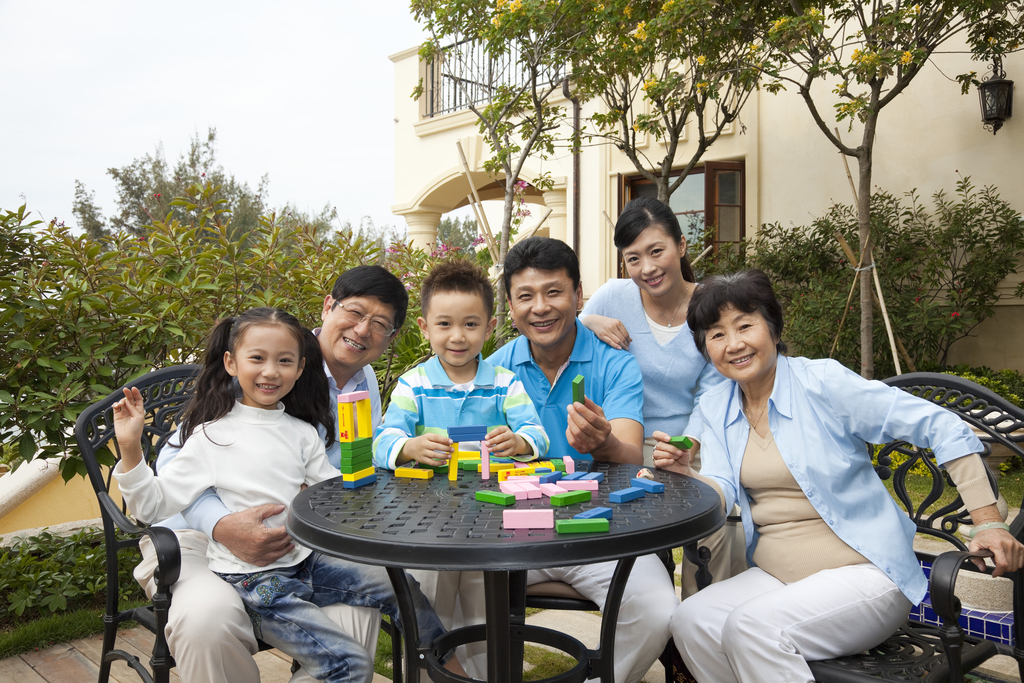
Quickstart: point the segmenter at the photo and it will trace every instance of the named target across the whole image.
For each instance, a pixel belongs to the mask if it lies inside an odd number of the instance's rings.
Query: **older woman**
[[[782,309],[765,274],[755,270],[708,279],[692,297],[687,320],[699,349],[728,381],[703,397],[702,474],[691,473],[687,454],[661,443],[654,456],[659,466],[700,477],[717,489],[727,509],[740,503],[750,568],[685,600],[673,615],[671,633],[693,675],[703,683],[735,681],[813,681],[807,662],[847,655],[872,647],[891,634],[926,593],[927,583],[911,548],[915,525],[900,511],[873,470],[865,443],[884,443],[897,438],[931,449],[956,483],[976,526],[970,549],[988,548],[995,554],[995,575],[1023,566],[1024,547],[1009,534],[998,513],[979,453],[983,445],[956,415],[883,383],[864,380],[835,361],[784,357]]]

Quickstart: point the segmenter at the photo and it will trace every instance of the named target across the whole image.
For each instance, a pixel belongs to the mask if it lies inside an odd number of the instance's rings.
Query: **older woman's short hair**
[[[703,356],[710,361],[705,338],[708,329],[719,321],[723,309],[730,306],[746,313],[758,312],[765,320],[775,340],[778,353],[785,353],[788,347],[780,340],[784,322],[781,304],[777,298],[766,274],[759,270],[747,270],[729,274],[709,277],[698,286],[693,295],[688,310],[687,323],[693,334],[695,344]]]

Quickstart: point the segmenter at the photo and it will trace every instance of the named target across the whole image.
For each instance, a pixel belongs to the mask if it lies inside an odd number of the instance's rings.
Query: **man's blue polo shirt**
[[[643,392],[642,377],[638,362],[630,353],[613,348],[600,340],[577,319],[575,342],[567,364],[560,370],[552,387],[539,366],[532,358],[528,340],[524,334],[502,347],[486,360],[492,364],[504,367],[515,372],[525,387],[539,414],[550,441],[549,457],[560,457],[566,455],[590,460],[590,454],[580,454],[569,446],[566,436],[568,407],[572,402],[572,382],[578,374],[585,376],[585,394],[604,410],[606,419],[629,418],[643,425]]]

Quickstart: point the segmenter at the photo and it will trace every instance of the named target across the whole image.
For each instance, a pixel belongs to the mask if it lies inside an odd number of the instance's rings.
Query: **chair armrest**
[[[181,559],[179,543],[177,537],[172,530],[162,527],[142,527],[131,521],[105,491],[97,494],[100,506],[107,515],[122,532],[134,536],[144,535],[150,538],[156,555],[157,566],[154,572],[154,580],[158,588],[170,587],[179,579]]]
[[[983,558],[992,557],[993,553],[987,549],[978,551],[951,551],[943,553],[936,557],[931,570],[929,583],[933,610],[947,623],[956,623],[960,615],[961,609],[961,602],[956,596],[954,591],[957,577],[961,569],[973,558]],[[981,572],[972,564],[967,567],[972,571]]]

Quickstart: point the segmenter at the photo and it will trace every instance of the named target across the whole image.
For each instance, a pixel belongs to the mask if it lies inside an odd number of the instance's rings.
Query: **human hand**
[[[617,349],[628,350],[631,338],[625,326],[617,319],[594,314],[590,314],[580,320],[584,325],[604,342]]]
[[[970,551],[985,549],[992,551],[995,565],[992,576],[997,577],[1008,571],[1014,571],[1024,566],[1024,546],[1019,542],[1007,531],[1003,529],[994,528],[978,532],[971,541],[969,547]],[[984,559],[979,558],[972,558],[972,562],[980,569],[985,569]]]
[[[606,419],[602,408],[592,401],[589,397],[585,397],[585,404],[575,403],[568,406],[568,414],[566,436],[570,446],[582,454],[592,453],[605,445],[612,431],[610,422]]]
[[[506,424],[496,428],[487,434],[485,443],[491,456],[508,457],[519,454],[526,454],[532,452],[530,445],[525,439],[514,433]]]
[[[691,465],[695,454],[699,448],[699,443],[695,441],[693,446],[689,449],[679,449],[671,444],[669,435],[660,431],[655,431],[652,435],[658,442],[653,452],[654,463],[657,468],[692,476],[693,471]]]
[[[145,424],[144,400],[138,387],[123,388],[124,398],[112,405],[115,434],[121,455],[122,462],[122,471],[130,471],[142,461],[141,441]]]
[[[266,504],[227,515],[220,519],[213,529],[213,539],[225,546],[237,557],[243,561],[258,566],[265,566],[277,560],[294,548],[291,538],[287,533],[285,527],[269,528],[264,525],[264,520],[285,511],[285,506],[278,504]]]
[[[445,435],[433,433],[426,433],[417,437],[411,438],[403,445],[397,460],[398,464],[402,464],[413,461],[432,466],[444,465],[450,458],[453,450],[451,445],[453,441]]]

